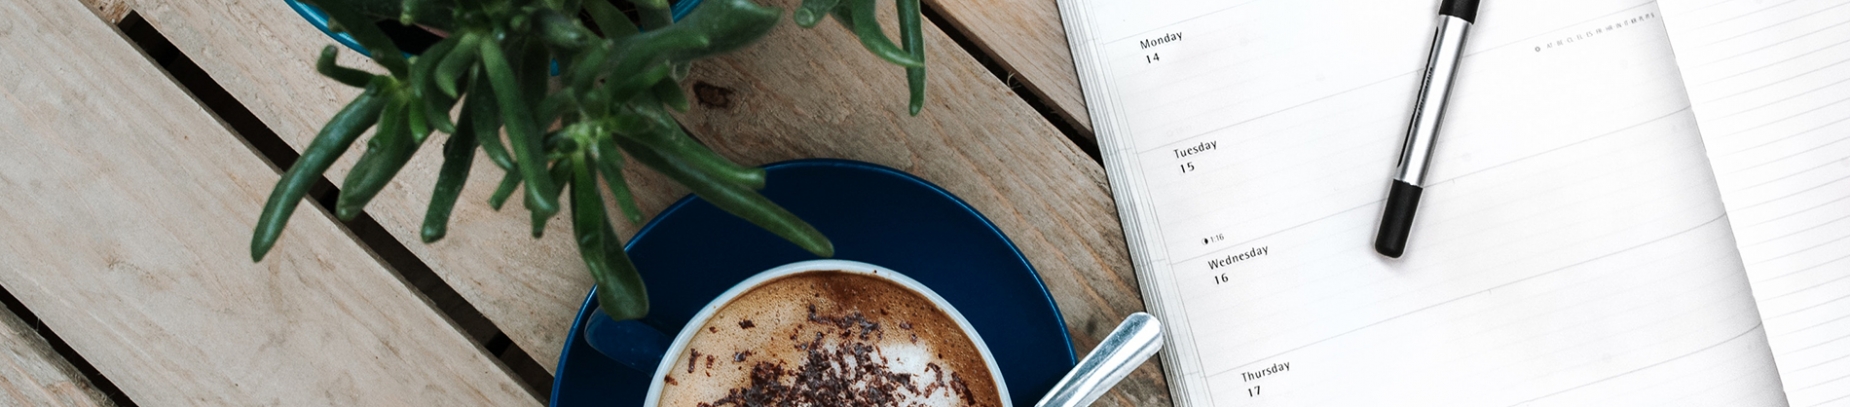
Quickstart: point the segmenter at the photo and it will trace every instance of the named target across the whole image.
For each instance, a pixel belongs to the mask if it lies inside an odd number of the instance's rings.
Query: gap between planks
[[[1081,91],[1056,0],[923,0],[927,9],[934,10],[949,24],[937,24],[952,35],[968,52],[989,64],[993,62],[1008,73],[1001,78],[1007,83],[1013,79],[1025,84],[1031,95],[1023,97],[1042,111],[1050,111],[1060,119],[1052,122],[1064,124],[1071,129],[1061,129],[1080,145],[1095,145],[1095,137]]]
[[[972,39],[971,34],[955,24],[947,23],[947,19],[938,9],[937,2],[922,7],[924,16],[1007,87],[1013,90],[1021,83],[1026,85],[1030,92],[1013,92],[1093,160],[1102,164],[1101,154],[1082,107],[1077,120],[1070,107],[1061,105],[1059,90],[1046,88],[1044,79],[1032,79],[1018,75],[1018,71],[1008,66],[1009,61],[986,47],[978,46],[979,42]]]
[[[86,361],[9,292],[0,287],[0,330],[0,375],[0,405],[17,406],[109,406],[130,407],[136,405],[111,382]]]

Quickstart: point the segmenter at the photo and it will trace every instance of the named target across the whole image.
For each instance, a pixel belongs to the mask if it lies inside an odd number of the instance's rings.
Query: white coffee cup
[[[891,282],[910,290],[925,298],[951,319],[978,350],[992,379],[1002,406],[1012,406],[1004,381],[993,356],[984,342],[975,330],[954,307],[933,291],[916,281],[892,270],[865,263],[842,260],[812,260],[786,264],[759,273],[735,285],[711,301],[692,317],[674,339],[654,372],[644,406],[655,407],[659,405],[666,377],[676,366],[677,360],[700,329],[722,308],[740,296],[762,284],[790,275],[813,272],[837,271],[875,277]]]

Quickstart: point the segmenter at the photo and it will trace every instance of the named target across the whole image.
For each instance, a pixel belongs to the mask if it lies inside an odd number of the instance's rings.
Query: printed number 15
[[[1146,64],[1156,62],[1161,60],[1160,55],[1156,53],[1151,54],[1146,56]]]

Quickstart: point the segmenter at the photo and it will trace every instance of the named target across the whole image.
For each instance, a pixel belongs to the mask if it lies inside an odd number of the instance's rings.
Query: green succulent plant
[[[606,0],[311,0],[330,16],[330,30],[349,32],[388,73],[381,76],[335,64],[336,47],[323,48],[316,70],[331,79],[364,90],[330,119],[277,183],[261,214],[252,238],[252,261],[262,261],[311,185],[368,129],[374,130],[355,166],[342,182],[334,213],[343,221],[355,218],[435,132],[447,133],[441,168],[420,235],[427,244],[442,238],[478,148],[506,173],[488,203],[497,210],[523,185],[522,203],[531,213],[533,235],[539,238],[547,221],[560,212],[563,193],[579,252],[598,287],[597,299],[607,315],[618,320],[644,317],[649,307],[643,284],[612,226],[598,183],[609,188],[622,217],[633,224],[643,220],[622,174],[626,154],[692,190],[696,195],[821,257],[833,256],[833,244],[810,225],[757,193],[765,184],[765,171],[735,164],[687,136],[666,109],[687,110],[690,104],[677,82],[687,75],[691,61],[741,48],[763,37],[781,18],[782,10],[746,0],[705,0],[677,22],[671,18],[667,0],[634,0],[636,19]],[[876,19],[876,0],[805,0],[793,15],[799,26],[812,27],[829,14],[850,29],[874,55],[906,68],[912,115],[923,106],[924,58],[919,0],[897,0],[902,46],[887,39]],[[387,19],[433,28],[450,34],[417,56],[405,56],[374,22]],[[586,14],[599,30],[591,31],[579,17]],[[550,64],[559,66],[555,80]],[[455,119],[449,114],[461,102]]]

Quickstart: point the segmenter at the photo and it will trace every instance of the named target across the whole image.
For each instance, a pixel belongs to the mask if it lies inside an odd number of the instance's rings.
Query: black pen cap
[[[1423,188],[1398,180],[1394,180],[1384,206],[1382,218],[1375,241],[1376,252],[1389,257],[1398,258],[1404,253]]]
[[[1453,16],[1457,17],[1474,24],[1479,2],[1478,0],[1441,0],[1439,14]]]

